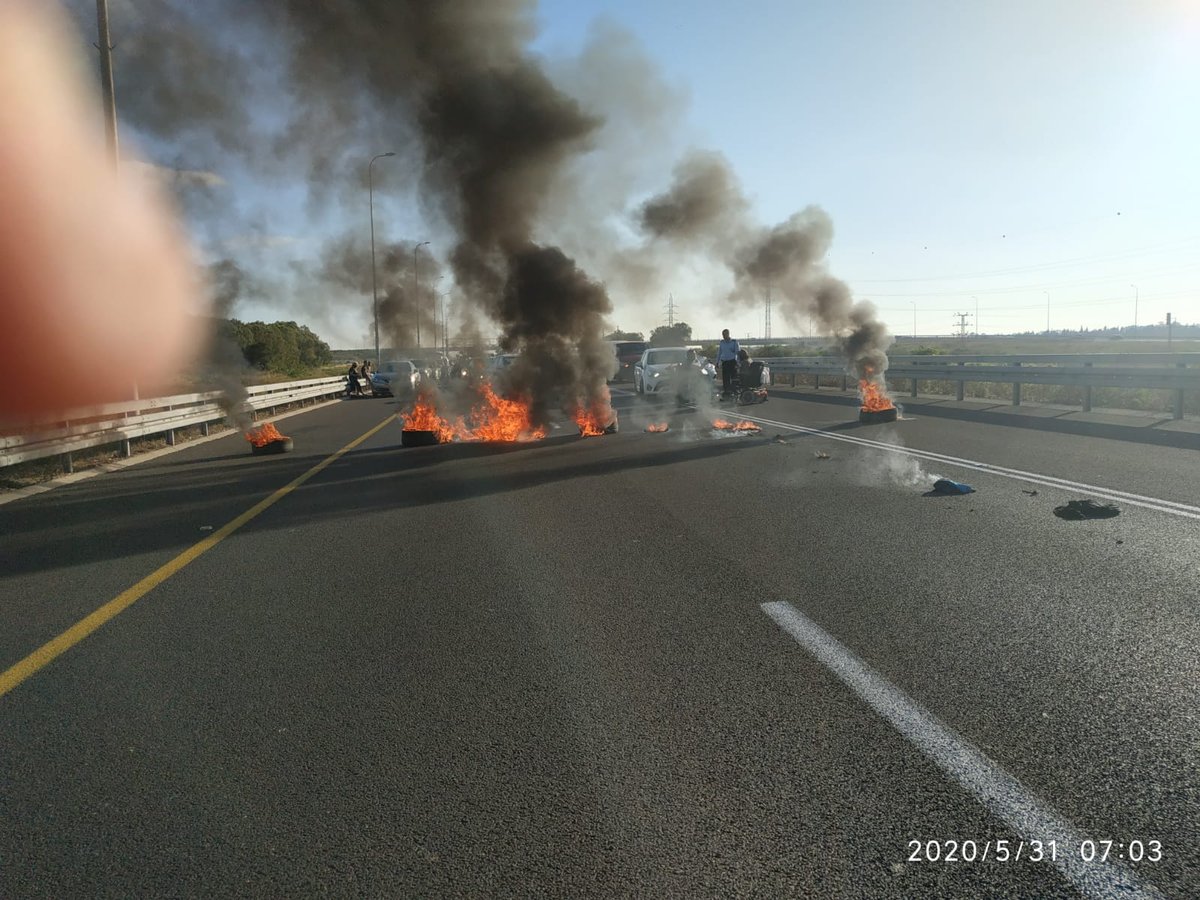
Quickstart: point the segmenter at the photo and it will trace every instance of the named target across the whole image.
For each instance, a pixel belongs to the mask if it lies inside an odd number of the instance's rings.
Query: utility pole
[[[418,351],[421,346],[421,334],[420,329],[421,321],[421,308],[419,296],[419,280],[418,271],[419,261],[418,252],[420,247],[428,245],[429,241],[416,243],[413,250],[413,302],[416,315],[416,340]]]
[[[971,313],[955,313],[953,316],[959,320],[957,326],[960,338],[965,339],[967,332],[967,320],[971,318]]]
[[[102,86],[107,143],[112,164],[116,169],[119,164],[119,152],[112,57],[107,0],[96,0],[98,32],[98,48],[100,56],[101,82]]]
[[[448,325],[448,312],[446,298],[450,292],[448,291],[441,295],[442,315],[443,349],[443,353],[448,363],[449,360]]]
[[[373,300],[374,324],[376,367],[380,366],[379,306],[378,299],[374,218],[373,213],[373,164],[378,159],[395,156],[394,152],[388,152],[374,156],[368,164],[369,209]]]
[[[771,336],[771,290],[768,284],[765,299],[764,326],[764,339],[770,340]]]
[[[673,293],[669,295],[669,300],[666,306],[667,312],[667,321],[668,327],[673,327],[675,323],[674,319],[676,307],[673,300]]]
[[[1166,321],[1168,337],[1168,352],[1171,352],[1172,342],[1172,315],[1169,311],[1166,315]]]

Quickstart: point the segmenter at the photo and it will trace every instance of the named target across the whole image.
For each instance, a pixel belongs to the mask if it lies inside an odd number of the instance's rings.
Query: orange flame
[[[280,434],[272,423],[265,423],[256,429],[250,432],[245,432],[245,437],[250,443],[256,447],[262,447],[272,442],[286,440],[286,436]]]
[[[649,423],[645,430],[650,433],[657,433],[666,432],[670,429],[668,423]]]
[[[573,418],[583,436],[603,436],[616,419],[616,414],[612,409],[607,387],[603,396],[594,402],[587,410],[581,405],[576,410]]]
[[[469,424],[460,416],[452,422],[437,413],[434,396],[421,394],[410,412],[402,413],[404,429],[436,432],[439,442],[464,441],[497,441],[508,442],[543,439],[546,435],[545,428],[533,428],[529,404],[519,400],[511,400],[498,396],[488,382],[480,384],[481,402],[472,409]]]
[[[437,433],[439,442],[445,443],[454,440],[465,428],[459,420],[457,427],[438,415],[428,396],[423,395],[418,397],[416,402],[411,412],[401,414],[404,421],[404,430],[432,431]]]
[[[529,403],[518,400],[510,400],[497,395],[490,384],[485,382],[481,386],[482,398],[485,404],[472,409],[472,420],[475,426],[469,433],[468,440],[501,441],[539,440],[545,438],[546,430],[542,427],[533,428]]]
[[[753,432],[762,431],[759,426],[751,422],[745,420],[734,423],[721,419],[717,419],[712,424],[714,429],[726,431],[747,432]]]
[[[862,399],[862,411],[876,412],[895,408],[894,404],[887,394],[885,385],[882,380],[876,381],[864,378],[859,381],[859,388]],[[868,367],[867,373],[868,377],[872,374]]]
[[[601,394],[586,407],[581,403],[577,406],[573,419],[583,436],[600,436],[606,434],[608,429],[616,422],[617,417],[611,406],[611,396],[606,386]]]

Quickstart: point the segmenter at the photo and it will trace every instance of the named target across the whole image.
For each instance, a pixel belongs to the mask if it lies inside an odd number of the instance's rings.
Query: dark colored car
[[[633,382],[634,367],[639,361],[642,355],[651,346],[645,341],[622,341],[613,343],[614,351],[618,361],[619,367],[612,380],[618,382]]]

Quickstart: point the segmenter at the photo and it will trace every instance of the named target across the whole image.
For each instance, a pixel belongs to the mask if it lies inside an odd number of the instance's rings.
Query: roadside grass
[[[336,362],[325,366],[311,368],[297,375],[269,372],[256,372],[243,379],[247,386],[278,383],[344,375],[349,364],[344,365]]]
[[[1038,338],[1018,339],[990,339],[984,336],[978,338],[923,339],[918,342],[901,340],[889,349],[889,355],[1046,355],[1113,353],[1129,354],[1169,352],[1166,340]],[[1168,414],[1173,414],[1174,392],[1166,390],[1098,387],[1092,390],[1092,409],[1106,408]],[[1021,401],[1082,408],[1085,390],[1080,386],[1022,383]],[[1012,403],[1013,385],[1006,383],[975,383],[964,384],[964,398]],[[801,356],[836,355],[837,349],[831,346],[817,350],[783,346],[762,348],[774,356]],[[948,381],[920,380],[919,396],[955,396],[955,383]],[[1200,416],[1200,392],[1184,392],[1184,415]],[[899,398],[911,393],[911,378],[888,378],[889,389]],[[1181,339],[1172,341],[1171,352],[1200,352],[1200,340]],[[797,386],[814,386],[816,376],[797,376]],[[825,377],[821,387],[840,387],[840,378]]]
[[[1168,348],[1167,340],[1037,338],[991,339],[986,336],[965,338],[922,338],[917,341],[902,336],[888,350],[889,356],[932,355],[1033,355],[1096,354],[1185,353],[1200,352],[1200,339],[1176,339]],[[840,351],[835,343],[831,342],[818,348],[811,345],[769,345],[754,349],[754,355],[764,358],[789,357],[838,356]]]
[[[1095,387],[1092,391],[1092,409],[1114,409],[1158,413],[1169,416],[1173,414],[1174,390]],[[1080,386],[1023,383],[1021,391],[1022,402],[1082,408],[1085,390]],[[1013,385],[1005,383],[969,382],[964,385],[964,399],[993,401],[999,403],[1012,403]],[[955,397],[955,382],[942,380],[919,380],[919,397]],[[912,378],[894,378],[887,381],[889,391],[900,402],[912,392]],[[1189,416],[1200,416],[1200,392],[1184,392],[1184,415]],[[820,388],[840,389],[842,378],[825,376],[820,381]],[[797,387],[812,387],[816,385],[816,375],[796,375]],[[848,388],[853,391],[855,386],[851,383]],[[777,386],[788,386],[786,382]]]
[[[946,355],[1035,355],[1145,353],[1200,352],[1200,339],[1175,339],[1168,348],[1166,339],[1072,339],[1066,338],[990,339],[986,336],[964,340],[955,338],[940,339],[921,339],[919,347]],[[913,355],[919,352],[911,339],[901,339],[888,350],[890,355]]]

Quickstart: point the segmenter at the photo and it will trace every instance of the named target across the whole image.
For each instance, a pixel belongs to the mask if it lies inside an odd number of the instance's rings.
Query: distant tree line
[[[653,329],[649,339],[652,346],[674,346],[685,345],[691,341],[692,335],[692,327],[686,323],[681,322],[668,326],[659,326]]]
[[[620,342],[629,341],[643,341],[645,338],[643,332],[634,332],[624,331],[617,329],[605,335],[603,340]]]
[[[245,323],[234,318],[220,321],[219,331],[239,347],[247,364],[258,369],[299,377],[316,368],[330,364],[332,360],[331,348],[306,326],[302,326],[293,321],[266,323],[257,321]]]

